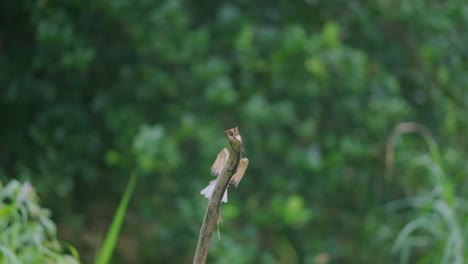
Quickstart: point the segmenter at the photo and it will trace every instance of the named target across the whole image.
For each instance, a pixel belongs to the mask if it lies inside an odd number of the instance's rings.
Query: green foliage
[[[127,210],[128,205],[134,189],[138,176],[135,172],[131,177],[124,194],[119,204],[119,206],[115,214],[111,225],[109,229],[103,244],[101,248],[98,252],[95,262],[97,264],[105,264],[110,263],[111,258],[118,240],[120,231],[122,227],[124,218]]]
[[[396,263],[400,254],[391,250],[396,240],[398,249],[404,249],[404,239],[396,239],[406,224],[421,217],[419,209],[402,222],[397,213],[383,210],[382,205],[406,196],[424,196],[430,186],[443,186],[444,190],[431,202],[442,201],[463,218],[451,198],[467,196],[466,172],[468,107],[466,45],[468,41],[466,4],[463,0],[435,1],[398,0],[392,1],[272,1],[267,4],[250,1],[141,1],[117,0],[84,2],[39,1],[1,1],[0,6],[0,117],[3,122],[0,139],[0,176],[15,175],[31,181],[56,216],[59,226],[73,233],[66,238],[79,248],[84,263],[92,262],[99,239],[108,227],[100,222],[111,217],[113,212],[129,174],[137,168],[143,172],[123,230],[114,263],[186,263],[191,261],[206,201],[199,193],[210,179],[209,168],[217,153],[226,143],[222,131],[239,125],[250,161],[249,168],[239,188],[230,191],[230,202],[222,207],[224,222],[220,241],[214,240],[209,262],[244,263],[344,263]],[[425,145],[419,138],[409,136],[402,139],[401,146],[411,151],[396,154],[393,183],[385,181],[385,144],[392,127],[410,120],[425,125],[443,150],[441,157],[425,162],[439,164],[445,176],[438,185],[431,177],[412,177],[413,174],[426,175],[413,159]],[[444,253],[421,247],[415,256]],[[441,230],[447,238],[453,230],[445,226]]]
[[[31,263],[79,263],[78,255],[75,249],[69,245],[63,246],[58,240],[56,226],[50,218],[50,214],[49,210],[44,209],[39,206],[37,197],[30,183],[21,183],[13,179],[4,186],[0,183],[0,228],[2,231],[0,234],[0,263],[10,264]],[[69,253],[65,253],[67,249]]]
[[[411,129],[406,131],[395,129],[396,135],[411,132],[416,132],[423,136],[430,150],[430,155],[424,154],[416,155],[407,162],[409,174],[405,177],[429,177],[427,190],[418,190],[418,195],[408,197],[402,200],[394,201],[386,206],[391,211],[413,208],[413,211],[401,213],[408,221],[398,235],[392,250],[400,252],[400,263],[425,263],[429,262],[446,263],[463,263],[468,256],[467,238],[463,235],[468,233],[467,227],[462,225],[468,220],[467,200],[456,195],[457,191],[451,179],[444,169],[444,161],[433,138],[424,129],[419,131]],[[418,249],[423,251],[424,253],[418,252]]]

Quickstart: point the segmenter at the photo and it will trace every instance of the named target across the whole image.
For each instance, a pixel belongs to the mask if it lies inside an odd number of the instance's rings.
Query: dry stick
[[[218,178],[212,195],[209,200],[203,223],[200,232],[197,246],[193,262],[193,264],[205,264],[207,257],[212,235],[213,233],[214,227],[219,218],[219,209],[224,192],[225,192],[231,178],[235,172],[240,160],[243,149],[242,141],[237,127],[224,131],[229,141],[230,147],[229,151],[230,153],[229,158],[226,164]]]

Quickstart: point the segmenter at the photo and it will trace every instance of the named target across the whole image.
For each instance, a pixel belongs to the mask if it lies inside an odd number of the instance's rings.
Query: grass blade
[[[122,225],[127,208],[135,186],[138,177],[137,173],[133,173],[126,188],[125,192],[121,200],[118,208],[114,216],[112,223],[104,241],[104,243],[99,251],[95,260],[95,264],[107,264],[109,263],[115,248]]]

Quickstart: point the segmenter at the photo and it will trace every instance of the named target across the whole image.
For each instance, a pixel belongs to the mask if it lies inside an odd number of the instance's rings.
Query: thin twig
[[[207,257],[214,227],[220,216],[219,209],[223,195],[230,181],[236,170],[240,160],[243,147],[242,141],[237,127],[224,131],[228,139],[230,147],[229,151],[230,153],[229,158],[226,164],[218,178],[212,195],[209,200],[203,223],[200,232],[197,246],[193,262],[193,264],[205,264]]]

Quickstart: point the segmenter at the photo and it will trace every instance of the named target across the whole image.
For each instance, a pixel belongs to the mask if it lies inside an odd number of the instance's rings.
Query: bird
[[[220,175],[226,165],[229,158],[229,151],[224,147],[218,154],[216,159],[213,164],[211,168],[211,174],[217,177]],[[231,177],[230,184],[233,184],[236,188],[241,180],[247,168],[249,161],[247,158],[242,158],[239,163],[233,176]],[[208,199],[210,199],[212,195],[218,179],[216,179],[209,182],[208,186],[207,186],[199,193]],[[227,203],[228,199],[227,188],[224,193],[221,202]]]

